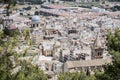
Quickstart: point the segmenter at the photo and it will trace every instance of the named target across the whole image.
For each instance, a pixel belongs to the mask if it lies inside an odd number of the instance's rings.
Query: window
[[[33,27],[35,27],[35,24],[33,24]]]
[[[97,56],[101,56],[102,54],[102,52],[100,50],[97,54],[99,55]]]
[[[38,28],[38,26],[40,25],[36,24]]]

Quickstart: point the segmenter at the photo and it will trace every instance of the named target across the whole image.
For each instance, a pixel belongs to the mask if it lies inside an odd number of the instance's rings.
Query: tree
[[[7,12],[6,15],[9,16],[10,14],[10,9],[16,5],[17,1],[18,0],[3,0],[3,4],[7,4],[6,8]]]
[[[16,40],[10,37],[8,37],[5,33],[4,35],[4,31],[1,31],[0,37],[1,35],[2,37],[0,39],[0,80],[13,80],[11,79],[12,75],[9,73],[11,73],[10,70],[11,70],[13,65],[12,64],[12,60],[11,62],[10,58],[13,54],[12,48],[13,49],[17,43]]]
[[[20,40],[18,40],[20,36],[19,30],[11,32],[11,31],[8,30],[10,29],[3,29],[5,30],[0,30],[0,80],[47,80],[47,77],[42,70],[39,70],[41,69],[37,66],[33,65],[29,62],[25,62],[25,61],[18,60],[18,57],[16,57],[17,55],[15,50],[14,50],[17,45],[18,47],[19,41]],[[4,4],[8,5],[7,6],[6,9],[7,7],[7,15],[8,17],[10,13],[9,12],[10,8],[14,6],[15,6],[17,0],[3,0]],[[27,30],[26,33],[25,37],[27,38],[25,39],[29,39],[29,30]],[[21,68],[19,69],[14,72],[12,71],[16,68],[19,67]]]
[[[28,28],[23,32],[23,36],[25,37],[26,42],[30,45],[31,45],[30,36],[30,29]]]
[[[96,80],[120,80],[120,30],[118,29],[116,29],[115,32],[111,33],[113,32],[109,32],[107,36],[107,42],[108,40],[107,44],[109,53],[113,56],[113,59],[112,64],[107,64],[105,67],[104,73],[100,75],[98,75],[96,76]]]
[[[114,50],[115,51],[119,51],[120,53],[120,44],[119,46],[120,42],[120,30],[116,29],[114,33],[110,32],[108,33],[107,38],[107,42],[108,50],[110,51]]]
[[[14,80],[47,80],[47,77],[42,70],[39,70],[41,69],[37,66],[33,65],[30,63],[25,61],[21,61],[20,64],[21,67],[19,71],[15,74],[14,73],[12,77],[13,79]]]
[[[78,73],[80,72],[76,72],[72,73],[69,72],[61,74],[58,76],[58,80],[89,80],[87,75],[83,72]]]
[[[41,69],[37,66],[33,65],[29,62],[18,60],[19,57],[14,57],[17,55],[15,51],[14,50],[14,49],[17,45],[19,43],[18,39],[19,37],[20,36],[15,33],[14,32],[14,36],[10,36],[5,34],[4,31],[0,31],[0,36],[2,36],[4,37],[0,38],[0,45],[1,43],[0,48],[0,80],[47,80],[47,77],[42,70],[39,70]],[[13,72],[13,68],[14,69],[17,67],[21,66],[19,67],[21,67],[20,70],[19,70],[15,73],[11,73]],[[12,63],[15,62],[15,64]],[[12,57],[13,59],[10,58]],[[3,36],[4,34],[5,36]]]

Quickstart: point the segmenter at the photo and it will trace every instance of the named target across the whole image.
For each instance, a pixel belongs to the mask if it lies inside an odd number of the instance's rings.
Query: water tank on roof
[[[33,16],[32,19],[33,22],[40,22],[40,17],[38,16]]]

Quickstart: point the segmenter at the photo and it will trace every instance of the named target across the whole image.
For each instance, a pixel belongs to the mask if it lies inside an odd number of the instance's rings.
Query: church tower
[[[102,59],[103,57],[103,53],[105,48],[103,47],[100,39],[100,33],[98,33],[94,42],[92,49],[92,59]]]

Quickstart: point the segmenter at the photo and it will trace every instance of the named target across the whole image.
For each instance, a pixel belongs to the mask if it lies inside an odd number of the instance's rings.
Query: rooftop
[[[90,66],[88,67],[93,66],[99,66],[107,64],[112,62],[112,59],[108,58],[109,59],[101,59],[89,60],[75,61],[68,61],[65,63],[69,69],[70,68],[81,67],[86,67]]]

